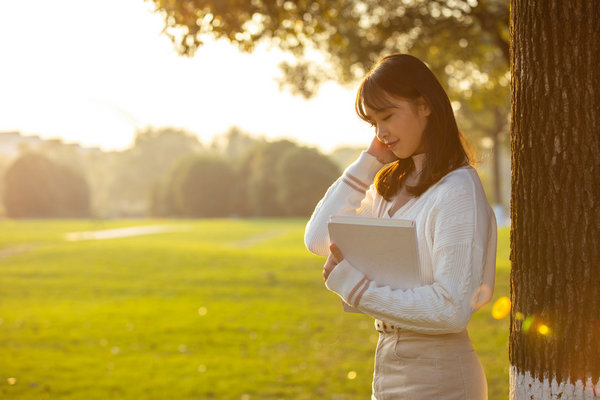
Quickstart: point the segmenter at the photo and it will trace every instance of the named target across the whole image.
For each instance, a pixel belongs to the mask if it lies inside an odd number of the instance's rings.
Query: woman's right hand
[[[323,273],[323,277],[326,282],[333,269],[341,262],[345,259],[340,249],[333,243],[329,246],[330,253],[324,266]]]
[[[370,145],[367,150],[367,153],[377,158],[377,160],[384,164],[387,164],[392,162],[398,160],[398,158],[384,143],[380,142],[376,135],[372,140]]]

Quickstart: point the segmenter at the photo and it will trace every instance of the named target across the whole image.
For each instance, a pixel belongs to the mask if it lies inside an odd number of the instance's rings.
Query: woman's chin
[[[405,153],[404,153],[397,151],[393,151],[393,153],[397,158],[402,160],[410,158],[411,156]]]

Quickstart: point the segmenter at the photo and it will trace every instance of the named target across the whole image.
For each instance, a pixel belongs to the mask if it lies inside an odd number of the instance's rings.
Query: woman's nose
[[[388,137],[388,135],[387,131],[378,126],[376,131],[376,135],[379,141],[384,142],[386,142]]]

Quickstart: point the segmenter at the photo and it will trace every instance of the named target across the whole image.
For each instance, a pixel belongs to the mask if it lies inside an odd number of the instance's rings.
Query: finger
[[[331,271],[332,267],[330,264],[331,263],[326,263],[323,269],[323,276],[324,280],[328,280],[327,279]]]
[[[323,276],[326,281],[328,277],[333,269],[337,264],[332,254],[330,254],[323,268]]]
[[[333,243],[330,246],[330,251],[334,258],[337,263],[343,261],[344,257],[338,246]]]

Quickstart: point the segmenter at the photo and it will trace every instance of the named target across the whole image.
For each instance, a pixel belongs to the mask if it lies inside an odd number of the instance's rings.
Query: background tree
[[[472,108],[472,103],[461,103],[459,109],[455,112],[462,132],[469,132],[470,144],[475,140],[477,163],[485,165],[490,165],[490,167],[478,170],[482,179],[488,200],[492,204],[510,204],[510,179],[502,179],[502,171],[510,171],[510,151],[508,134],[510,121],[508,110],[498,106],[486,107],[482,98],[482,104],[476,105],[476,108]],[[487,92],[484,90],[478,93],[478,97]]]
[[[232,212],[231,207],[232,201],[231,194],[236,184],[236,179],[233,169],[230,164],[223,159],[212,155],[202,154],[182,158],[176,163],[169,176],[162,185],[155,188],[154,193],[153,212],[157,215],[171,215],[189,217],[222,217],[227,216]]]
[[[58,164],[39,154],[25,154],[16,160],[7,169],[4,177],[5,183],[4,204],[7,215],[12,218],[85,217],[90,216],[90,203],[89,188],[84,178],[69,167]]]
[[[91,213],[96,216],[102,216],[110,213],[113,200],[109,194],[109,190],[110,181],[113,175],[111,167],[113,158],[111,153],[106,153],[98,148],[92,148],[84,147],[77,143],[69,143],[59,138],[43,139],[36,146],[28,146],[26,142],[20,143],[25,146],[20,146],[19,153],[24,154],[30,152],[34,152],[43,155],[53,162],[66,166],[79,173],[84,177],[89,187],[90,195],[90,203]]]
[[[298,147],[287,151],[282,155],[275,168],[275,174],[277,182],[277,199],[288,216],[310,216],[315,206],[323,196],[327,189],[340,175],[340,171],[333,161],[314,148]]]
[[[224,133],[214,137],[210,144],[210,150],[216,154],[222,157],[229,162],[235,173],[237,181],[236,185],[232,189],[231,198],[232,215],[239,216],[246,216],[253,215],[250,204],[247,198],[247,185],[251,175],[248,164],[248,159],[258,145],[263,145],[267,142],[264,138],[255,136],[247,132],[242,131],[239,127],[233,126]]]
[[[337,165],[340,170],[344,170],[348,166],[355,160],[357,159],[360,154],[364,149],[364,147],[354,146],[349,146],[343,145],[336,148],[329,154],[329,158]]]
[[[226,159],[234,163],[240,163],[254,148],[254,147],[260,143],[265,143],[264,139],[253,136],[249,133],[242,131],[238,126],[233,126],[225,133],[214,137],[210,144],[210,150],[220,155]]]
[[[509,47],[508,16],[508,0],[406,0],[400,1],[378,0],[355,0],[343,1],[303,0],[299,1],[265,0],[225,2],[218,0],[152,0],[165,19],[166,31],[181,54],[191,55],[207,39],[225,38],[243,51],[252,51],[259,42],[267,42],[295,55],[296,63],[281,63],[284,79],[279,83],[293,92],[308,98],[316,93],[321,83],[327,80],[335,80],[342,84],[355,84],[378,58],[392,52],[408,52],[426,61],[448,91],[456,106],[462,103],[475,112],[467,115],[477,116],[479,129],[474,132],[465,132],[477,149],[480,137],[492,138],[492,148],[498,152],[502,143],[507,144],[507,124],[509,109],[509,78],[508,67]],[[493,202],[502,204],[499,162],[493,161],[494,189]],[[477,115],[484,109],[494,110],[491,114]]]
[[[509,55],[508,32],[508,3],[500,0],[419,0],[405,1],[366,0],[342,1],[304,0],[299,1],[267,0],[225,2],[216,0],[152,0],[165,19],[166,31],[181,54],[192,55],[206,38],[226,38],[243,51],[252,51],[260,41],[267,41],[297,56],[298,62],[294,65],[284,64],[286,79],[293,89],[310,96],[323,80],[334,79],[346,84],[360,79],[369,68],[384,52],[411,51],[427,59],[440,60],[434,64],[440,75],[445,76],[444,69],[454,61],[469,60],[482,71],[497,68],[505,74]],[[320,70],[316,63],[305,58],[311,50],[321,51],[327,62],[326,70]]]
[[[0,154],[0,177],[4,177],[6,169],[9,167],[13,160],[12,160],[7,156],[3,154]],[[4,193],[5,191],[4,186],[5,184],[4,179],[0,179],[0,199],[4,199]],[[0,215],[1,215],[5,214],[4,205],[2,201],[0,204]]]
[[[152,190],[154,182],[164,179],[175,162],[182,157],[198,152],[202,147],[196,136],[183,130],[172,128],[149,128],[145,130],[137,132],[133,146],[127,150],[119,152],[113,155],[113,179],[108,190],[117,209],[123,214],[143,215],[148,208],[149,195]]]
[[[511,0],[512,45],[511,50],[512,94],[512,173],[511,288],[512,305],[510,337],[511,399],[600,399],[600,298],[598,291],[600,279],[600,142],[600,3],[594,0],[578,0],[566,2],[558,0],[531,1],[527,0]]]
[[[176,163],[170,174],[164,179],[155,181],[152,186],[149,196],[147,214],[154,217],[177,217],[182,216],[177,204],[175,193],[174,177],[178,175],[177,167],[179,167],[178,163]]]
[[[297,144],[287,140],[279,140],[272,142],[265,142],[255,147],[253,151],[249,154],[241,164],[239,170],[239,179],[240,183],[243,187],[247,204],[247,209],[250,215],[255,216],[279,216],[286,215],[285,207],[281,203],[278,198],[279,187],[280,183],[275,172],[275,167],[286,152],[298,147]]]

